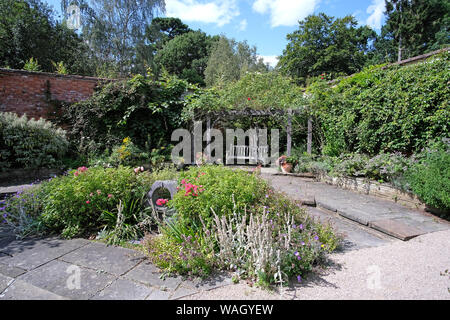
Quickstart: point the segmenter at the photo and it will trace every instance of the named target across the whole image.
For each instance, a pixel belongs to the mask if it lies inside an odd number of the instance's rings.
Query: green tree
[[[54,14],[50,8],[45,4],[37,0],[21,1],[23,0],[5,0],[0,2],[0,66],[7,66],[17,69],[22,69],[27,61],[34,57],[40,64],[42,71],[52,72],[55,71],[52,61],[64,61],[67,67],[69,72],[80,74],[91,74],[92,70],[92,66],[89,62],[89,51],[87,47],[74,31],[68,29],[64,24],[57,23],[53,18]]]
[[[449,25],[450,2],[438,0],[386,0],[386,9],[387,19],[382,31],[382,42],[377,45],[382,48],[388,53],[389,60],[393,61],[396,57],[398,61],[407,58],[425,53],[425,52],[435,50],[450,43],[450,36]],[[396,52],[392,49],[396,47]]]
[[[232,39],[227,39],[225,36],[221,36],[218,42],[214,46],[208,61],[207,67],[205,71],[205,81],[207,86],[212,86],[231,81],[238,80],[247,72],[264,72],[268,71],[268,67],[264,63],[262,59],[257,56],[256,47],[250,47],[246,41],[242,42],[237,42]]]
[[[187,25],[183,23],[180,19],[171,17],[165,18],[158,17],[152,20],[151,24],[146,28],[146,37],[150,44],[154,45],[156,50],[162,49],[163,46],[169,41],[178,36],[192,31]]]
[[[70,5],[74,4],[79,6],[83,16],[82,23],[82,31],[84,40],[88,41],[91,48],[105,67],[111,65],[113,69],[117,69],[121,75],[137,72],[144,72],[143,67],[144,63],[138,59],[137,50],[143,44],[146,28],[146,26],[150,24],[155,13],[166,10],[164,0],[124,0],[120,1],[98,0],[61,0],[61,8],[64,14]]]
[[[170,17],[166,18],[156,17],[158,18],[153,19],[150,25],[148,25],[145,32],[145,37],[136,46],[137,63],[139,63],[154,70],[158,67],[155,65],[154,58],[158,50],[161,50],[166,43],[179,35],[192,31],[190,28],[179,19]]]
[[[155,61],[159,67],[164,69],[171,74],[176,75],[183,79],[185,79],[192,83],[203,85],[205,84],[204,78],[204,74],[211,51],[214,43],[218,41],[218,37],[212,37],[199,30],[190,32],[177,36],[168,42],[155,56]]]
[[[308,77],[317,76],[325,72],[336,75],[345,74],[352,74],[362,69],[362,68],[373,55],[373,49],[370,42],[376,38],[376,33],[367,26],[357,27],[357,22],[355,18],[351,16],[336,19],[319,12],[319,15],[311,15],[299,22],[299,29],[286,36],[289,42],[280,59],[279,64],[282,72],[295,78],[300,82],[304,83]]]

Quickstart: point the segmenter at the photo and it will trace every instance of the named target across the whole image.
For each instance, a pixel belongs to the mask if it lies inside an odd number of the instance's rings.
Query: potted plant
[[[298,163],[298,161],[295,157],[283,155],[277,161],[279,167],[281,167],[282,172],[285,173],[289,173],[291,172],[293,167]]]

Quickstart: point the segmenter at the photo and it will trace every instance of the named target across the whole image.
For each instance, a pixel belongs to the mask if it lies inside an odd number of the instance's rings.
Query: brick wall
[[[63,102],[70,103],[85,100],[92,95],[96,86],[111,80],[88,77],[56,74],[18,70],[0,69],[0,112],[14,112],[20,115],[27,114],[28,117],[41,118],[51,118],[55,113],[55,102]]]

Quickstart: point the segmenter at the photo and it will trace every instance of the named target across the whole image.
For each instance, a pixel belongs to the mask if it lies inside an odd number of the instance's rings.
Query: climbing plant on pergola
[[[188,97],[186,106],[183,111],[183,116],[185,120],[197,121],[206,121],[207,125],[207,129],[211,129],[218,119],[225,119],[229,120],[241,117],[286,116],[287,120],[286,132],[287,134],[287,154],[291,155],[292,133],[292,116],[295,114],[306,112],[307,104],[307,100],[304,95],[304,88],[298,86],[289,78],[274,72],[269,73],[247,73],[238,81],[211,88],[200,90]],[[308,152],[311,153],[312,127],[308,120]]]

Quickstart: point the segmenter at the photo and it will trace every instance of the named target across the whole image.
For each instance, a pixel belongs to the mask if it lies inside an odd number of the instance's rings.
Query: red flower
[[[248,98],[248,101],[251,101],[251,98]]]
[[[86,204],[90,204],[90,201],[86,201]]]

